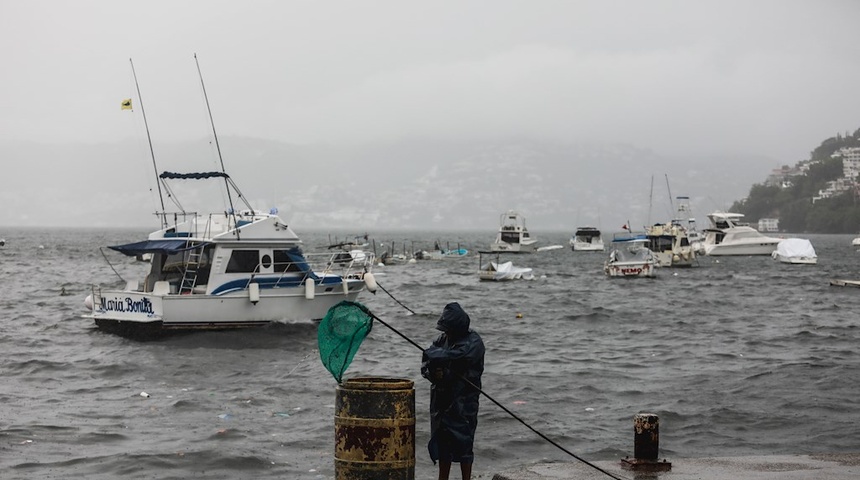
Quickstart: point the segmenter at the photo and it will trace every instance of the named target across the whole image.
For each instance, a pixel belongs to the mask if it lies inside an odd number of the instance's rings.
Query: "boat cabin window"
[[[263,268],[266,269],[270,268],[272,263],[272,258],[267,254],[263,256],[261,262]]]
[[[501,232],[500,239],[501,237],[501,241],[508,243],[519,243],[520,237],[519,232]]]
[[[305,272],[293,259],[291,259],[286,250],[273,250],[274,260],[274,272],[278,273],[287,272]]]
[[[260,262],[258,250],[233,250],[229,261],[226,268],[226,273],[252,273],[256,272]]]

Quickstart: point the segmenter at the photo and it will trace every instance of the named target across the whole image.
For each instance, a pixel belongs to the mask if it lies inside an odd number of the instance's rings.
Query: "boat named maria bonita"
[[[151,336],[179,330],[220,329],[260,326],[276,321],[293,321],[321,319],[332,306],[343,300],[354,301],[362,289],[376,287],[370,269],[373,262],[372,251],[360,256],[334,252],[307,256],[301,250],[302,242],[274,209],[268,213],[254,210],[245,202],[246,209],[204,213],[180,211],[158,213],[163,226],[142,241],[108,247],[129,256],[151,255],[148,272],[143,279],[128,281],[124,288],[104,288],[95,284],[85,303],[97,326],[106,331],[128,336]],[[180,174],[165,172],[158,177],[166,189],[169,180],[222,181],[244,202],[244,198],[227,173],[215,172]]]

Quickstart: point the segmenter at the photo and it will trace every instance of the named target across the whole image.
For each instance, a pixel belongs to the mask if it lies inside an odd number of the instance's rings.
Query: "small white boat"
[[[534,280],[534,276],[532,268],[522,267],[514,267],[511,261],[504,262],[500,262],[498,252],[479,252],[479,278],[483,281],[499,281],[522,280]],[[483,264],[483,257],[486,255],[495,256],[495,261],[489,261]]]
[[[530,253],[536,251],[537,239],[530,236],[526,226],[526,222],[524,217],[516,211],[510,210],[500,216],[500,227],[496,239],[490,246],[491,252]]]
[[[857,237],[852,240],[852,246],[856,248],[860,248],[860,237]]]
[[[600,230],[594,227],[578,227],[569,241],[572,251],[580,251],[603,252],[605,247]]]
[[[610,277],[624,277],[631,278],[642,277],[655,278],[658,266],[657,261],[652,251],[647,248],[648,241],[645,237],[613,238],[610,255],[604,265],[604,273]]]
[[[765,236],[741,220],[744,215],[737,213],[715,212],[708,215],[712,227],[705,230],[704,250],[706,254],[711,256],[726,255],[771,255],[777,245],[782,239],[773,237]]]
[[[817,255],[810,241],[806,239],[793,238],[783,240],[778,243],[777,248],[772,254],[773,258],[783,263],[796,264],[817,264]]]

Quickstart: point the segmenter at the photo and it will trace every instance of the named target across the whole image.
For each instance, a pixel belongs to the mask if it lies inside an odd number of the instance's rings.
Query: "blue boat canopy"
[[[149,253],[173,254],[201,247],[208,243],[202,243],[190,244],[184,239],[166,239],[164,240],[149,240],[121,245],[111,246],[107,247],[114,250],[129,256],[134,256]]]
[[[159,175],[160,178],[165,179],[197,179],[220,178],[230,178],[226,173],[214,171],[214,172],[186,173],[181,173],[169,172],[165,171]]]

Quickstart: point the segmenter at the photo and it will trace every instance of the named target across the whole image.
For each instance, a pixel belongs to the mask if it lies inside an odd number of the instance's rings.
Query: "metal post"
[[[626,458],[621,460],[621,465],[623,468],[640,471],[658,472],[671,470],[671,463],[664,459],[662,462],[658,460],[659,454],[659,419],[656,414],[644,413],[634,414],[634,459]]]

